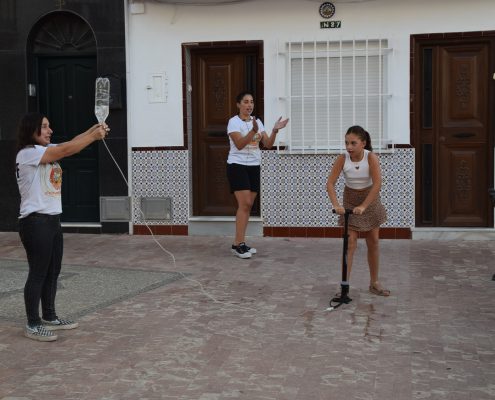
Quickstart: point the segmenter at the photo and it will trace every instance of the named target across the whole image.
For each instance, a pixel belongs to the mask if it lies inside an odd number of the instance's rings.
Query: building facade
[[[279,134],[275,148],[262,150],[261,193],[252,213],[249,235],[334,237],[340,235],[324,186],[334,159],[344,151],[343,140],[346,128],[359,123],[370,132],[375,153],[379,155],[383,175],[382,200],[388,210],[388,220],[381,231],[384,238],[408,238],[421,229],[473,229],[494,232],[494,216],[489,191],[494,185],[495,26],[492,21],[495,5],[492,0],[479,0],[469,3],[458,0],[337,0],[330,2],[307,0],[213,0],[39,1],[33,6],[27,1],[3,0],[0,66],[5,92],[0,109],[0,149],[6,190],[0,195],[2,230],[15,230],[18,196],[13,171],[16,123],[24,111],[42,110],[63,129],[74,133],[93,122],[92,83],[96,76],[109,76],[113,92],[109,120],[112,130],[107,149],[100,144],[91,153],[67,161],[64,167],[64,217],[66,226],[81,229],[94,226],[95,231],[172,234],[233,234],[235,202],[226,182],[225,165],[228,149],[227,120],[236,113],[235,94],[246,89],[255,94],[255,112],[270,130],[278,116],[291,118],[288,127]],[[101,197],[118,199],[129,195],[132,215],[104,219],[97,206]]]
[[[133,208],[133,232],[146,233],[150,225],[157,233],[171,234],[231,233],[235,206],[225,178],[225,163],[228,147],[225,124],[236,112],[234,96],[244,88],[255,93],[256,113],[269,129],[280,115],[291,118],[288,128],[279,136],[277,146],[263,151],[261,197],[253,212],[251,233],[272,236],[338,236],[339,232],[324,188],[333,161],[343,150],[344,131],[353,124],[363,125],[371,133],[374,149],[380,157],[383,174],[382,199],[390,216],[381,233],[386,238],[410,238],[412,231],[423,229],[477,229],[493,231],[493,208],[488,194],[494,179],[493,136],[495,28],[491,19],[495,6],[491,1],[464,2],[447,0],[410,2],[393,0],[327,2],[304,0],[270,1],[173,1],[146,2],[134,0],[128,6],[129,102],[129,138]],[[161,199],[169,211],[157,220],[142,213],[143,206]]]

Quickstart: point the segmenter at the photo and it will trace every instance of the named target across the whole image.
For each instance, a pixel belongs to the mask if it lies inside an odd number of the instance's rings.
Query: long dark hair
[[[39,135],[41,131],[41,127],[43,119],[46,116],[37,112],[33,112],[24,115],[19,122],[17,138],[17,152],[28,146],[33,146],[38,143],[34,139],[33,134],[35,133]]]
[[[360,126],[356,125],[348,128],[346,135],[350,134],[354,134],[360,138],[360,139],[366,143],[365,145],[365,149],[371,151],[373,150],[371,143],[371,141],[370,134],[363,128]]]

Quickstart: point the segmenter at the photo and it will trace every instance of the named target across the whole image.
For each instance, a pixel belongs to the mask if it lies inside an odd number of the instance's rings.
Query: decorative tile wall
[[[133,224],[140,224],[144,223],[139,207],[141,197],[172,197],[172,221],[159,221],[147,220],[146,223],[154,225],[187,225],[189,216],[189,177],[188,150],[157,150],[155,151],[133,151],[132,156],[132,178]]]
[[[326,194],[326,180],[331,167],[337,155],[286,155],[271,151],[264,151],[262,157],[261,180],[261,207],[264,226],[289,227],[326,227],[337,226],[337,218],[331,213],[331,205]],[[132,155],[133,209],[133,224],[143,223],[139,210],[140,196],[167,196],[172,198],[173,221],[146,221],[154,225],[187,225],[190,212],[190,166],[188,150],[158,150],[154,151],[134,151]],[[382,201],[387,210],[389,220],[382,226],[407,228],[415,226],[414,202],[415,198],[414,183],[414,149],[397,149],[391,153],[378,153],[381,165],[383,182],[381,193]],[[342,176],[337,183],[337,193],[341,195],[343,188]]]
[[[331,166],[338,155],[286,155],[272,152],[263,152],[261,189],[262,195],[261,207],[265,226],[316,227],[337,226],[337,217],[331,213],[331,206],[326,191],[326,182]],[[414,149],[397,149],[392,153],[378,153],[380,159],[383,183],[381,193],[382,201],[387,210],[388,222],[382,226],[393,227],[413,227],[415,218],[414,211]],[[343,177],[337,183],[337,192],[341,197],[343,189]]]
[[[382,185],[381,196],[388,213],[388,222],[383,226],[398,227],[415,227],[415,153],[413,148],[407,149],[397,149],[393,154],[379,154],[382,171]]]

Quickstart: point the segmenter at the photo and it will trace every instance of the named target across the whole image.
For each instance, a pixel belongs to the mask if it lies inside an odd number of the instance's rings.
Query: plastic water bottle
[[[95,115],[97,119],[100,124],[105,122],[106,118],[108,117],[109,111],[109,106],[107,105],[101,105],[95,104]]]
[[[110,86],[109,78],[102,78],[100,77],[96,79],[95,92],[95,115],[99,123],[104,123],[109,113]]]

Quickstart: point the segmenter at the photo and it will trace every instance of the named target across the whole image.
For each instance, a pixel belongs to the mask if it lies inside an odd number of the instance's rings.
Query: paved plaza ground
[[[381,282],[393,292],[389,299],[369,294],[365,243],[360,239],[351,281],[351,303],[333,312],[325,311],[329,298],[339,290],[341,239],[252,238],[249,244],[257,248],[259,253],[246,261],[230,255],[230,237],[158,236],[159,243],[176,258],[160,249],[150,236],[66,234],[64,261],[57,300],[58,315],[75,317],[80,325],[78,329],[60,332],[57,342],[41,343],[23,337],[24,311],[22,296],[27,270],[24,251],[16,233],[0,233],[0,400],[47,400],[51,399],[104,400],[166,399],[171,400],[329,400],[338,399],[361,400],[480,400],[495,399],[495,280],[495,241],[439,241],[381,240]]]

